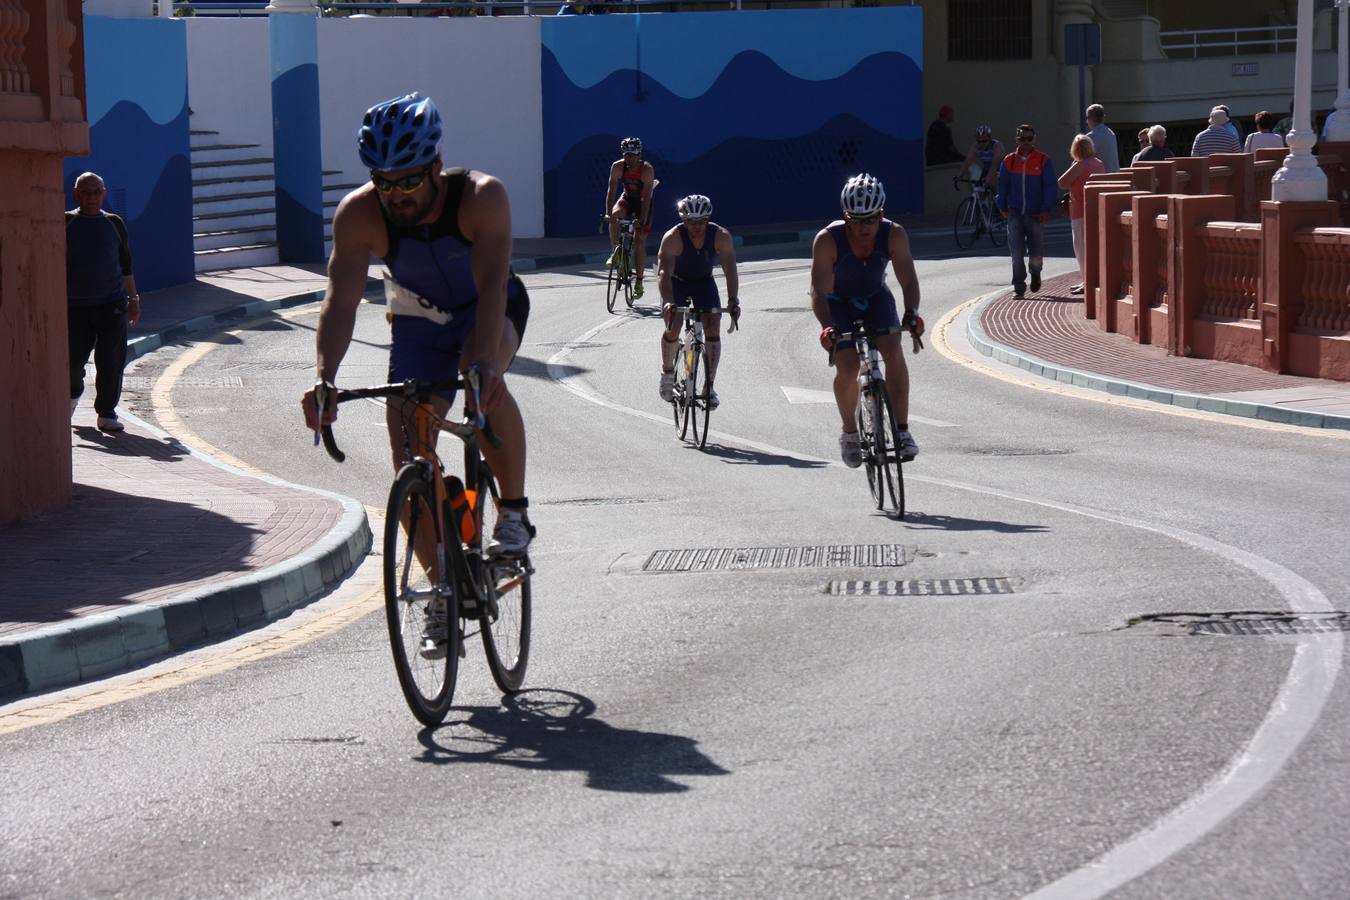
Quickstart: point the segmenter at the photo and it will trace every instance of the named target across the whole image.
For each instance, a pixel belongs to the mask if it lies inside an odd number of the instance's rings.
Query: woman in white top
[[[1256,115],[1255,120],[1258,130],[1247,136],[1244,147],[1245,152],[1252,153],[1259,149],[1270,148],[1283,148],[1285,144],[1282,136],[1273,132],[1276,121],[1274,114],[1267,111],[1262,111]]]

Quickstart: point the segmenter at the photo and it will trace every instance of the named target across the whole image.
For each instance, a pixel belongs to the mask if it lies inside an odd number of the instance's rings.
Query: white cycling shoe
[[[842,460],[847,467],[854,468],[861,466],[863,459],[863,455],[860,438],[857,432],[844,432],[840,434],[839,443]]]

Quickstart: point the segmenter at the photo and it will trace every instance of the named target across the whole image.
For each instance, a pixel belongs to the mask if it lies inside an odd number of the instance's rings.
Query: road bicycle
[[[486,418],[476,412],[457,422],[439,418],[430,400],[434,395],[463,388],[472,393],[474,410],[480,409],[478,373],[472,369],[463,381],[428,382],[418,380],[336,392],[337,404],[368,397],[405,400],[404,436],[409,457],[413,446],[430,448],[437,432],[449,432],[464,442],[464,480],[446,472],[438,453],[414,458],[399,469],[390,490],[383,539],[383,581],[388,632],[399,685],[414,716],[428,727],[440,724],[450,710],[467,631],[476,621],[493,679],[505,695],[521,690],[530,651],[532,565],[527,557],[489,557],[486,546],[499,513],[500,495],[496,479],[479,449],[478,433],[495,446],[501,444]],[[442,630],[447,642],[444,658],[429,659],[422,655],[422,638]],[[328,454],[339,463],[346,458],[334,440],[331,426],[324,425],[321,436]],[[318,408],[325,409],[327,388],[315,388]]]
[[[850,332],[837,335],[835,343],[852,341],[860,362],[858,377],[859,391],[854,416],[871,494],[878,510],[886,510],[888,497],[897,518],[903,518],[905,511],[905,493],[903,477],[903,462],[896,450],[898,434],[883,373],[881,353],[874,343],[875,338],[910,330],[903,326],[878,329],[867,327],[863,320],[859,319],[852,323]],[[924,347],[920,336],[911,331],[914,354]],[[831,351],[830,364],[834,362],[835,351]]]
[[[606,301],[607,311],[613,314],[620,292],[627,307],[631,309],[633,305],[633,285],[635,277],[634,264],[634,243],[638,220],[632,216],[619,220],[620,230],[619,242],[613,252],[609,267],[606,288]]]
[[[1006,219],[994,208],[992,192],[985,182],[975,179],[953,178],[953,184],[959,192],[962,183],[971,185],[971,195],[963,199],[957,209],[954,224],[954,233],[957,245],[962,249],[969,249],[982,236],[987,234],[995,246],[1005,246],[1007,241],[1007,230]]]
[[[705,347],[702,314],[721,314],[722,307],[696,309],[691,300],[689,305],[683,309],[684,323],[676,357],[675,377],[671,402],[676,430],[683,441],[692,427],[692,441],[700,449],[705,449],[711,408],[708,404],[708,363]],[[702,390],[700,390],[700,376],[702,380]]]

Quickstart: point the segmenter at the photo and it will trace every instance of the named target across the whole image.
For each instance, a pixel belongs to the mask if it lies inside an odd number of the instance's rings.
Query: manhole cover
[[[826,586],[825,593],[832,595],[851,596],[942,596],[1010,594],[1014,591],[1008,579],[1003,577],[985,578],[918,580],[899,581],[855,580],[832,581]]]
[[[976,447],[967,449],[963,452],[974,455],[1005,457],[1053,456],[1072,454],[1074,450],[1062,448],[1027,448],[1005,447]]]
[[[903,566],[913,558],[913,551],[897,544],[873,544],[869,545],[824,545],[789,547],[739,548],[707,548],[654,551],[643,565],[643,572],[683,572],[729,570],[800,568],[866,568]]]
[[[1279,636],[1317,634],[1350,631],[1350,613],[1339,611],[1324,613],[1298,613],[1274,611],[1242,611],[1238,612],[1207,614],[1167,613],[1141,616],[1130,621],[1127,628],[1149,628],[1171,634],[1233,636]]]

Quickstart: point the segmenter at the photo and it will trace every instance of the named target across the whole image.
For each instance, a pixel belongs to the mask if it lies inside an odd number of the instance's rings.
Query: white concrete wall
[[[366,109],[377,102],[415,90],[433,98],[446,123],[442,155],[446,166],[465,166],[485,171],[501,179],[510,194],[515,237],[541,237],[544,228],[542,117],[539,28],[536,17],[407,18],[324,18],[318,22],[324,168],[343,171],[354,182],[369,178],[356,153],[356,135]]]
[[[187,27],[188,55],[190,121],[192,130],[217,130],[222,143],[258,144],[269,152],[272,145],[270,54],[267,17],[237,18],[190,17],[183,20]],[[202,140],[194,137],[194,145]]]

